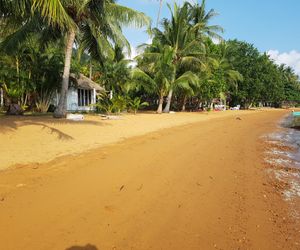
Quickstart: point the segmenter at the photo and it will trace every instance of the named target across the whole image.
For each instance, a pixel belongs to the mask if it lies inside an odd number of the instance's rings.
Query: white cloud
[[[126,59],[132,60],[133,61],[129,63],[130,66],[135,67],[137,64],[136,60],[135,62],[135,57],[139,55],[141,52],[135,48],[135,47],[131,45],[131,51],[130,56],[127,52]]]
[[[126,54],[126,58],[132,60],[132,61],[129,65],[133,67],[135,67],[137,64],[138,63],[134,60],[136,56],[137,56],[143,53],[143,49],[141,48],[137,48],[131,45],[131,53],[130,55]],[[152,43],[152,39],[150,38],[144,43],[146,44],[150,44]]]
[[[296,74],[298,74],[300,77],[300,52],[293,50],[289,52],[280,53],[278,50],[271,50],[266,53],[270,56],[271,60],[272,59],[279,65],[284,64],[294,69]]]
[[[131,54],[129,59],[134,60],[135,57],[139,55],[138,51],[135,47],[131,46]]]

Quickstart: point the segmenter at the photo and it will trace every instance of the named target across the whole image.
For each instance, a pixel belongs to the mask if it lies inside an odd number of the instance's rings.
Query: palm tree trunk
[[[172,99],[173,92],[172,88],[169,92],[167,100],[167,102],[166,106],[163,111],[165,113],[169,113],[170,111],[170,107]]]
[[[183,99],[182,112],[186,111],[186,106],[187,96],[185,95]]]
[[[75,39],[75,32],[72,28],[68,33],[67,40],[67,42],[65,54],[65,58],[63,76],[61,89],[59,102],[53,116],[56,118],[64,118],[66,117],[67,107],[67,95],[69,84],[69,78],[70,74],[71,62],[73,46]]]
[[[90,61],[89,75],[89,78],[92,79],[93,72],[93,68],[92,61]]]
[[[210,103],[210,110],[212,111],[214,106],[213,99]]]
[[[159,24],[160,17],[162,8],[163,0],[159,0],[160,2],[160,4],[157,18],[156,28],[158,28]]]
[[[157,111],[158,114],[161,114],[162,113],[163,105],[163,98],[164,100],[163,95],[160,95],[159,104]]]

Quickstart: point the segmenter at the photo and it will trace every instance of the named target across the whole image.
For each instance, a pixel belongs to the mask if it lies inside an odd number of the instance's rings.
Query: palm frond
[[[46,20],[49,25],[59,26],[62,28],[71,28],[75,29],[76,25],[74,21],[68,14],[62,2],[62,0],[32,0],[32,11],[34,11],[38,10],[42,17]]]
[[[150,24],[150,18],[148,17],[143,13],[134,10],[130,8],[113,3],[108,3],[106,7],[107,15],[111,16],[113,18],[120,24],[124,26],[130,26],[140,28],[144,26],[149,26]]]

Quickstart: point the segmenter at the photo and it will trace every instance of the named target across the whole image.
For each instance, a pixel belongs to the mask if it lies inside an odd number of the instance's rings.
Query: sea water
[[[267,144],[267,148],[265,154],[265,161],[273,167],[267,170],[274,175],[276,179],[283,183],[287,183],[285,190],[282,191],[282,194],[285,200],[291,201],[295,199],[300,198],[300,130],[294,129],[289,127],[293,118],[291,114],[283,119],[280,123],[277,131],[266,136],[265,140]]]

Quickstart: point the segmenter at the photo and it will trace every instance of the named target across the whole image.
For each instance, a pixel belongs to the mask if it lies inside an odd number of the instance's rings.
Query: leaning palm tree
[[[146,46],[144,53],[143,53],[137,57],[138,64],[136,68],[132,70],[132,74],[131,79],[132,79],[131,86],[137,85],[136,88],[143,87],[147,92],[157,94],[159,101],[157,111],[157,113],[162,113],[163,107],[164,96],[168,93],[169,88],[173,78],[174,78],[173,74],[174,70],[173,60],[174,54],[173,49],[169,46],[164,46],[158,43],[153,43]]]
[[[111,44],[117,44],[121,47],[127,47],[130,52],[130,47],[128,42],[122,33],[122,25],[132,25],[136,27],[141,27],[149,24],[149,20],[144,14],[123,6],[116,4],[114,0],[26,0],[16,0],[14,4],[9,0],[0,0],[3,6],[0,10],[0,14],[6,12],[6,16],[11,16],[16,9],[21,13],[31,13],[25,15],[20,28],[13,34],[9,38],[11,42],[15,42],[17,37],[24,33],[33,31],[34,24],[45,27],[49,27],[53,30],[58,29],[65,35],[65,58],[60,97],[58,106],[54,113],[54,117],[61,118],[66,116],[67,104],[67,93],[69,81],[72,53],[75,41],[83,47],[92,57],[103,61],[106,55],[113,53]]]

